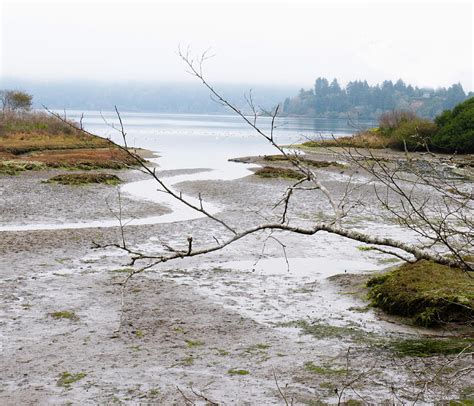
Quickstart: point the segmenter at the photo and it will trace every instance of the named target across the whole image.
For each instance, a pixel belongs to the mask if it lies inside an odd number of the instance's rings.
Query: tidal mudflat
[[[113,403],[183,404],[208,400],[226,404],[283,404],[293,398],[296,405],[347,402],[396,404],[421,399],[426,403],[463,399],[473,395],[468,359],[441,351],[414,355],[406,348],[430,346],[431,341],[450,336],[451,332],[408,326],[373,310],[366,299],[365,281],[373,274],[397,263],[392,257],[359,248],[361,244],[324,233],[306,238],[279,234],[279,243],[256,234],[214,254],[163,264],[132,279],[126,289],[122,309],[120,283],[127,274],[128,258],[116,248],[92,249],[92,241],[103,244],[116,242],[121,237],[119,227],[107,226],[2,231],[0,241],[2,290],[1,322],[2,362],[0,397],[2,404],[80,404]],[[15,177],[2,176],[4,226],[54,223],[59,209],[64,209],[64,222],[115,220],[110,210],[116,204],[117,190],[114,186],[92,185],[81,187],[41,183],[51,172],[28,172]],[[204,170],[195,170],[174,187],[193,197],[199,192],[231,224],[247,225],[264,215],[289,184],[285,179],[262,179],[252,174],[232,180],[206,179]],[[186,245],[186,237],[193,234],[196,244],[206,245],[226,232],[218,225],[203,217],[181,221],[145,224],[131,222],[124,230],[129,244],[152,253],[157,244]],[[165,216],[174,209],[127,192],[135,183],[146,180],[136,171],[117,171],[123,181],[121,196],[124,216],[142,218]],[[356,227],[376,233],[403,233],[395,224],[386,224],[362,213],[354,219]],[[301,197],[290,214],[317,217],[324,206],[322,201]],[[333,192],[343,193],[347,175],[338,168],[320,168]],[[458,338],[444,338],[459,346],[469,343]],[[364,174],[358,174],[357,180],[364,185]],[[283,255],[281,243],[285,245],[288,263]],[[173,170],[163,173],[172,181]],[[251,199],[257,206],[247,207]]]

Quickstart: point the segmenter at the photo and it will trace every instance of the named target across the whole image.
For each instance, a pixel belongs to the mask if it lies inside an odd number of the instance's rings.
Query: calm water
[[[225,166],[228,159],[234,157],[271,153],[275,150],[260,136],[239,118],[234,116],[137,113],[121,113],[122,119],[126,130],[129,145],[145,148],[158,152],[161,157],[159,164],[164,169],[193,168],[208,168],[217,169]],[[338,136],[351,134],[357,131],[344,120],[333,120],[298,118],[282,118],[277,121],[275,137],[280,144],[289,144],[301,142],[311,138]],[[121,142],[121,135],[107,125],[99,112],[84,112],[84,126],[92,132],[102,136],[112,137],[117,142]],[[102,115],[109,124],[119,125],[114,112],[103,112]],[[259,123],[267,131],[270,127],[270,118],[260,118]],[[78,120],[82,112],[70,111],[67,117]],[[360,126],[370,127],[373,123],[364,122]]]
[[[231,158],[253,155],[277,153],[273,147],[240,119],[234,116],[137,113],[123,113],[121,115],[127,136],[128,146],[145,148],[158,153],[160,157],[153,160],[164,170],[200,168],[209,168],[211,171],[198,171],[192,174],[169,176],[165,179],[169,186],[179,190],[179,183],[186,181],[201,180],[229,180],[241,178],[250,174],[249,170],[256,165],[248,165],[227,161]],[[345,121],[297,118],[285,118],[277,121],[277,128],[274,134],[278,143],[285,144],[299,143],[308,139],[352,134],[356,130]],[[169,207],[172,212],[166,215],[134,219],[131,224],[152,224],[191,220],[202,216],[165,193],[158,192],[156,182],[150,179],[121,185],[121,190],[132,198],[149,200]],[[118,143],[122,143],[122,135],[110,126],[120,126],[115,112],[84,112],[83,126],[94,134],[111,138]],[[47,223],[0,225],[0,231],[83,228],[90,227],[114,227],[118,224],[115,218],[107,220],[94,221],[87,219],[73,223],[61,223],[54,219]],[[262,129],[269,130],[271,118],[261,118],[259,122]],[[206,209],[214,214],[220,211],[221,207],[205,202]],[[79,121],[82,112],[68,111],[68,118]],[[186,196],[187,200],[199,205],[195,196]],[[368,127],[373,123],[363,123]]]

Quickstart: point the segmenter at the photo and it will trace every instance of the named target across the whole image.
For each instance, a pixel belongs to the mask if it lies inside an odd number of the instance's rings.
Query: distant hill
[[[14,79],[5,79],[0,81],[0,88],[7,89],[23,90],[33,95],[33,107],[40,108],[43,104],[52,109],[95,110],[112,110],[116,104],[121,111],[176,113],[214,113],[218,114],[229,113],[229,110],[212,100],[209,92],[199,83],[175,83],[171,82],[161,83],[129,82],[110,83],[87,81],[30,81]],[[241,108],[247,111],[244,95],[251,89],[257,106],[268,109],[276,105],[288,95],[296,92],[298,87],[290,86],[280,86],[233,84],[216,84],[215,88],[231,101]]]
[[[385,81],[381,84],[371,86],[365,81],[356,80],[348,83],[345,87],[341,87],[336,79],[330,82],[325,78],[319,77],[315,82],[314,87],[307,90],[301,89],[296,96],[286,98],[283,104],[282,114],[287,115],[299,115],[312,117],[345,118],[349,116],[366,119],[377,119],[383,112],[395,109],[410,110],[422,117],[433,118],[445,110],[451,109],[459,103],[474,95],[473,93],[466,94],[460,84],[454,84],[448,88],[433,89],[429,88],[420,88],[405,84],[401,79],[394,83],[390,81]]]

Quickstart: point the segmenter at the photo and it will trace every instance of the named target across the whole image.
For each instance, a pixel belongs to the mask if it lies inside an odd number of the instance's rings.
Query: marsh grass
[[[105,139],[97,136],[86,134],[69,126],[58,119],[44,113],[31,112],[20,114],[0,114],[0,174],[16,174],[25,170],[43,169],[47,167],[75,169],[97,169],[101,168],[120,169],[138,164],[134,158]],[[37,163],[32,166],[31,162]]]
[[[24,160],[25,161],[11,160],[7,160],[1,161],[0,159],[0,174],[12,175],[16,175],[23,171],[34,170],[41,170],[46,169],[46,165],[41,162],[30,161]]]
[[[390,138],[383,135],[381,132],[374,129],[358,133],[351,136],[340,137],[335,139],[314,140],[303,143],[302,146],[310,148],[331,147],[359,148],[380,149],[389,148],[394,141]]]
[[[473,322],[474,316],[474,278],[459,269],[448,267],[423,260],[412,264],[405,264],[390,272],[371,278],[366,285],[370,288],[369,295],[373,305],[382,309],[387,313],[411,318],[415,324],[430,327],[450,322],[461,323]]]
[[[260,168],[255,171],[255,175],[256,175],[262,178],[276,178],[293,179],[297,179],[297,180],[305,178],[305,175],[292,169],[286,168],[266,166],[261,168]]]
[[[461,353],[462,351],[474,347],[474,339],[452,338],[435,339],[433,338],[421,338],[419,339],[395,340],[388,343],[387,348],[400,357],[410,356],[413,357],[427,357],[439,355],[453,355]]]
[[[96,184],[117,185],[121,183],[121,179],[117,176],[112,174],[100,173],[74,173],[72,174],[62,174],[54,176],[47,180],[46,183],[51,183],[65,185],[71,185],[75,186],[92,184]]]
[[[294,159],[291,155],[289,160],[283,155],[265,155],[263,158],[264,161],[275,162],[281,162],[285,163],[294,160],[308,167],[319,168],[336,167],[341,168],[345,168],[345,165],[335,161],[315,160],[306,158],[303,156],[294,157]]]

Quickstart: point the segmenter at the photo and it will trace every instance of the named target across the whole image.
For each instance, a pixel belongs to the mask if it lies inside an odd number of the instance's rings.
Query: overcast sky
[[[5,1],[1,1],[1,76],[25,79],[95,79],[111,81],[147,80],[160,81],[172,80],[183,81],[190,79],[176,53],[179,44],[198,52],[210,48],[215,56],[206,66],[207,75],[212,81],[246,83],[287,84],[310,87],[317,76],[336,77],[343,83],[356,79],[366,79],[372,84],[387,79],[403,78],[407,82],[422,86],[446,86],[460,81],[466,90],[473,90],[473,8],[471,2],[448,1],[435,3],[428,1],[369,2],[275,1],[243,1],[235,2],[220,0],[215,2],[113,1]]]

